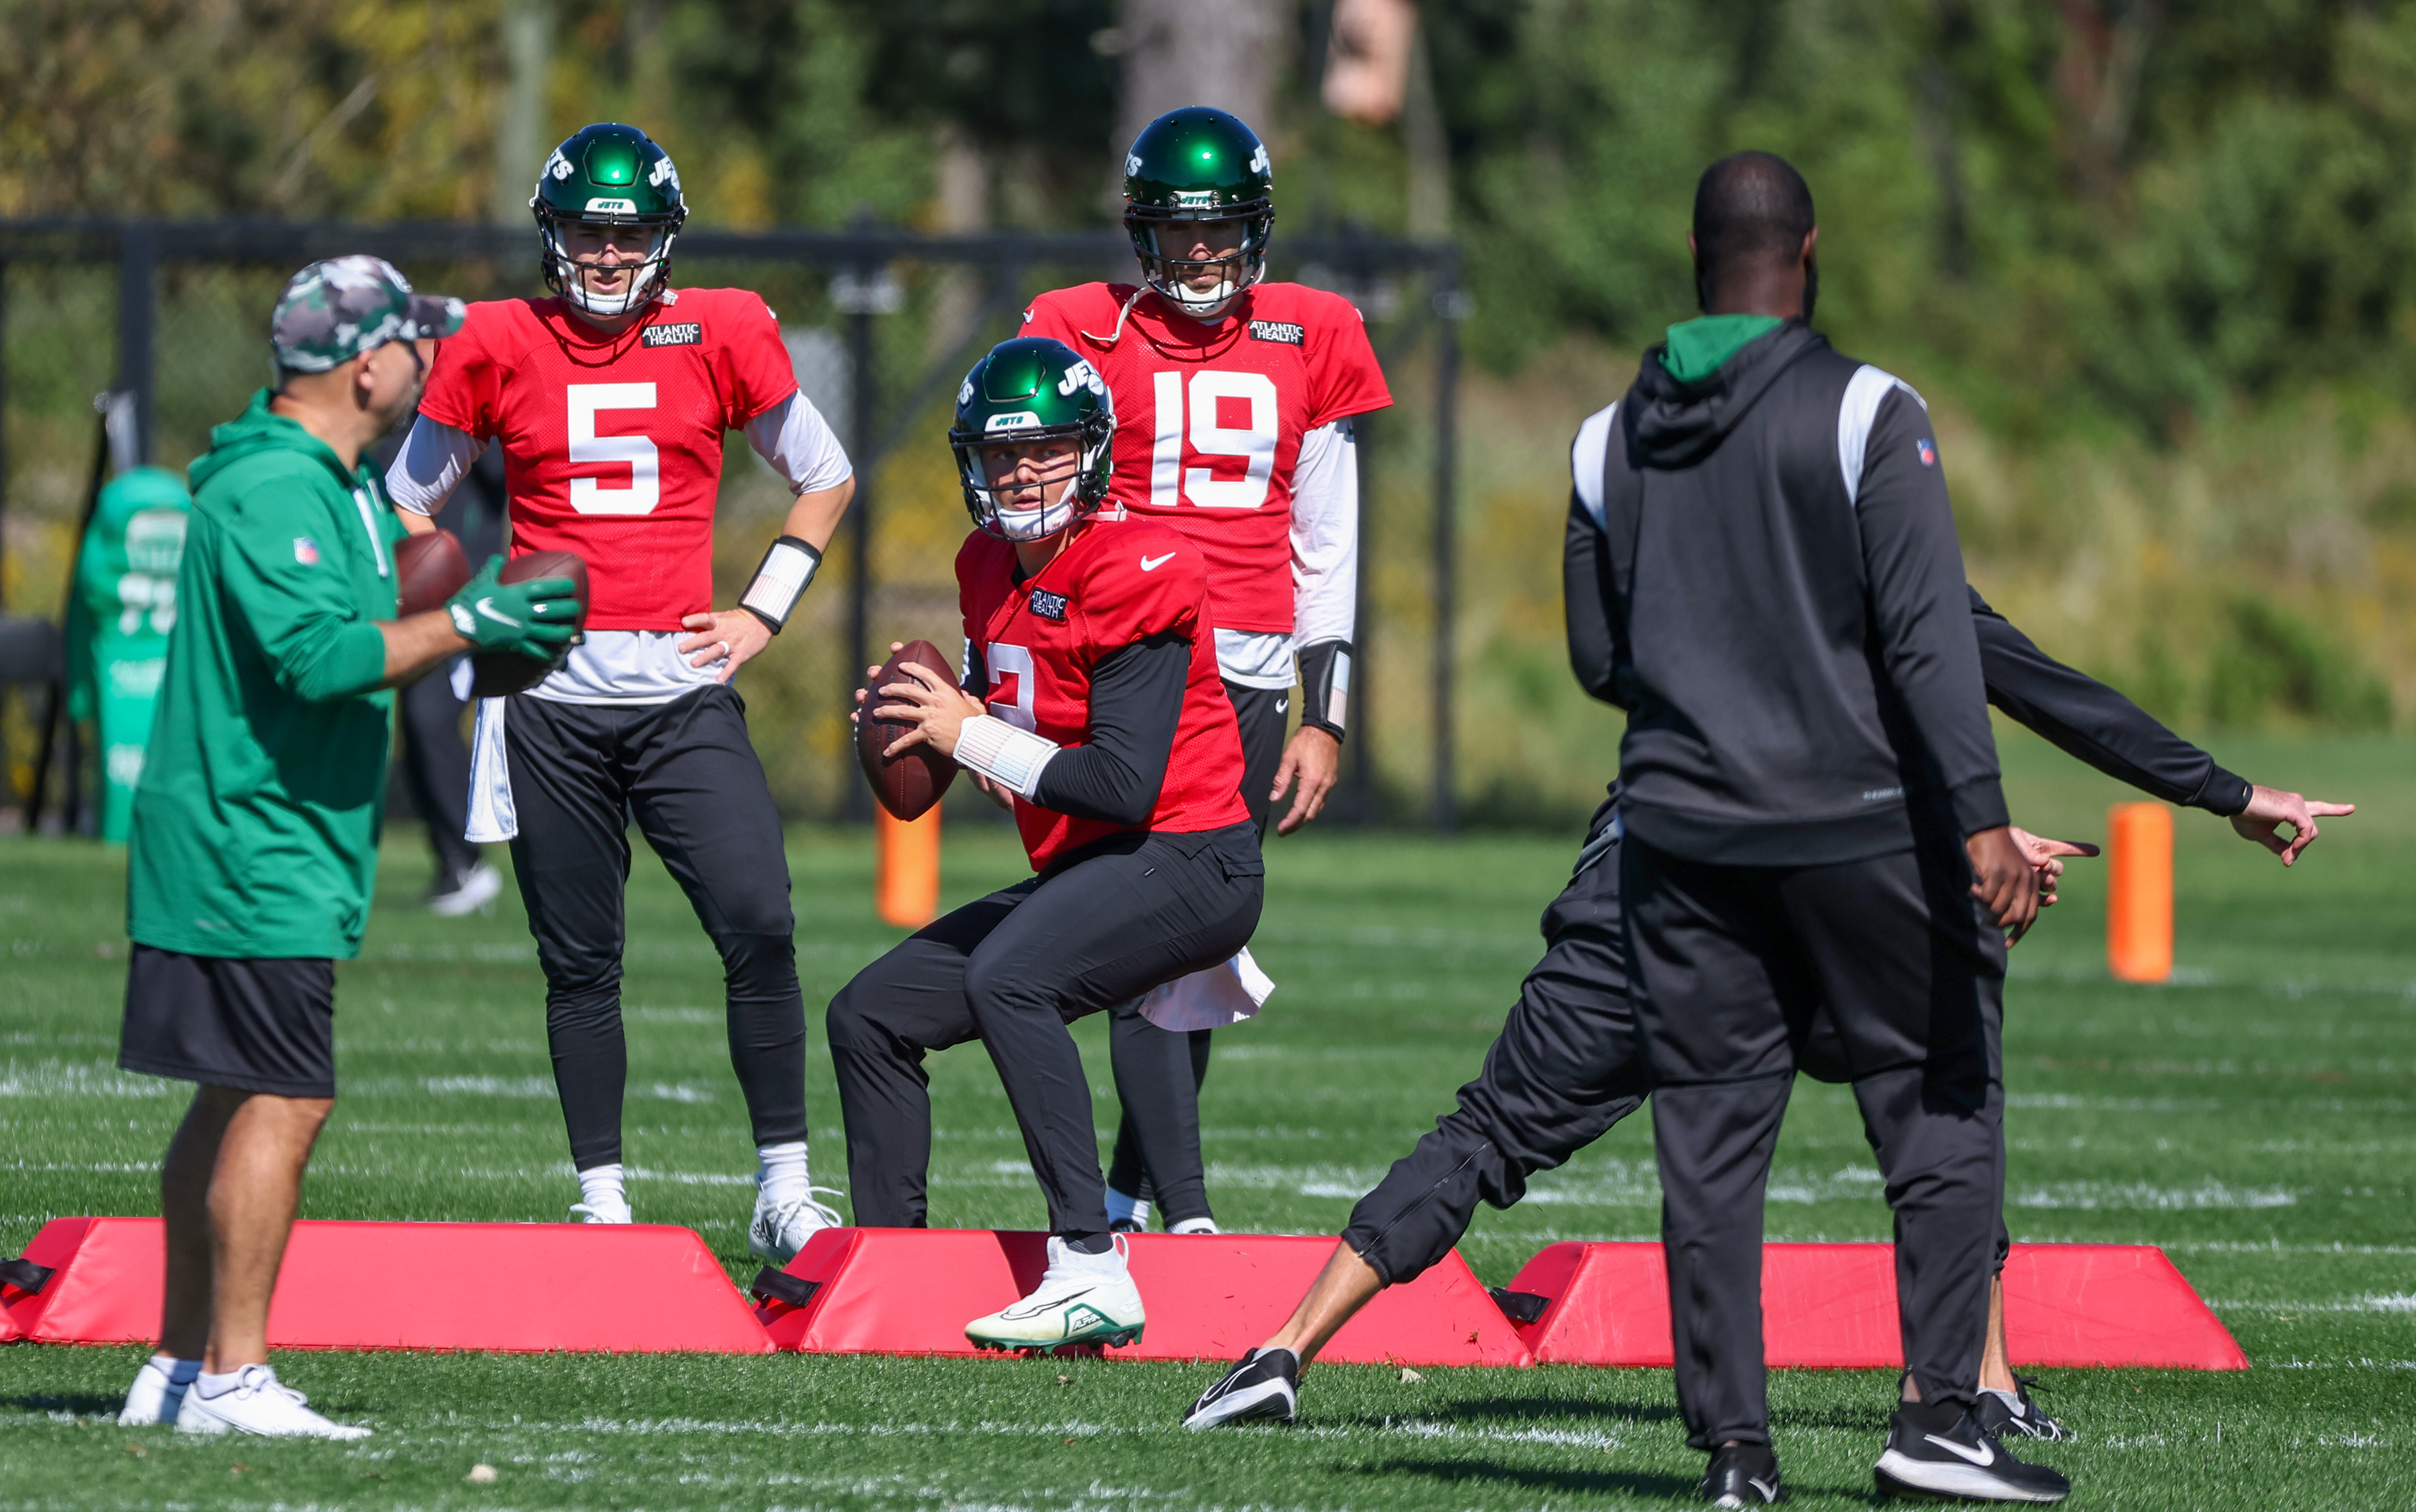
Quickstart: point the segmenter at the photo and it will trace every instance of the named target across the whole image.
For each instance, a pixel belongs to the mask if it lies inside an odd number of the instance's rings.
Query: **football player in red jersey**
[[[730,679],[788,620],[853,491],[849,460],[797,385],[773,313],[748,291],[670,287],[671,248],[687,210],[670,157],[633,127],[596,124],[568,138],[548,159],[532,200],[553,297],[476,303],[459,339],[439,351],[415,426],[387,478],[405,522],[421,530],[491,437],[504,444],[513,554],[566,549],[587,562],[592,594],[584,642],[526,693],[479,702],[469,839],[508,839],[547,984],[548,1035],[582,1198],[571,1212],[590,1222],[630,1222],[622,1168],[621,1109],[627,1065],[619,1003],[629,814],[688,897],[725,965],[729,1045],[760,1155],[749,1247],[777,1266],[838,1215],[815,1201],[807,1172],[804,1021],[780,824]],[[725,431],[741,429],[797,496],[738,608],[712,608],[712,529]]]
[[[1159,116],[1138,135],[1125,159],[1126,225],[1144,277],[1141,284],[1092,283],[1040,295],[1026,312],[1025,335],[1055,337],[1093,363],[1114,396],[1119,416],[1112,497],[1131,514],[1161,521],[1192,540],[1206,558],[1220,673],[1239,720],[1245,756],[1244,795],[1262,836],[1276,801],[1292,796],[1276,830],[1287,835],[1318,814],[1337,777],[1351,666],[1357,563],[1357,467],[1351,418],[1392,403],[1357,309],[1339,295],[1292,283],[1261,281],[1274,213],[1268,151],[1247,124],[1222,111],[1192,106]],[[1124,1113],[1110,1177],[1111,1214],[1120,1229],[1146,1229],[1153,1196],[1172,1232],[1214,1232],[1199,1139],[1198,1094],[1211,1051],[1208,1027],[1169,1033],[1128,1005],[1118,1010],[1110,1039]],[[1284,738],[1296,659],[1302,703],[1299,730]]]
[[[962,688],[922,668],[879,689],[881,716],[914,724],[889,750],[924,742],[1009,794],[1035,876],[945,915],[867,967],[832,1002],[826,1021],[847,1132],[854,1219],[866,1226],[924,1227],[930,1130],[925,1053],[980,1037],[1000,1073],[1049,1210],[1049,1268],[1032,1295],[966,1326],[976,1344],[1009,1349],[1129,1340],[1146,1321],[1108,1217],[1085,1074],[1067,1023],[1231,959],[1255,929],[1263,879],[1256,828],[1239,792],[1243,756],[1234,712],[1219,682],[1204,556],[1185,535],[1112,508],[1108,491],[1115,421],[1108,391],[1087,361],[1055,340],[1018,338],[992,349],[960,388],[951,439],[975,529],[956,559],[968,658]]]

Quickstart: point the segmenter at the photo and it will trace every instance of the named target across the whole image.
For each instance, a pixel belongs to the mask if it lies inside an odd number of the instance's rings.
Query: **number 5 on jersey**
[[[1189,374],[1187,404],[1184,373],[1163,370],[1154,375],[1155,420],[1150,506],[1172,509],[1185,501],[1202,508],[1255,509],[1266,499],[1278,439],[1277,391],[1273,378],[1261,372],[1200,370]],[[1241,477],[1219,479],[1211,466],[1183,467],[1187,411],[1189,449],[1200,458],[1241,459],[1244,464]]]
[[[598,435],[598,416],[608,412],[656,409],[657,384],[647,383],[566,385],[568,455],[571,463],[627,464],[631,480],[627,486],[608,486],[599,476],[575,476],[568,481],[568,501],[575,511],[593,515],[645,515],[656,509],[660,494],[658,452],[654,443],[642,435]]]

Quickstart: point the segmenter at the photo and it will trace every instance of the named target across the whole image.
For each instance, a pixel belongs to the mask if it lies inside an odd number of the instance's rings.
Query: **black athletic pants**
[[[1199,1118],[1199,1095],[1209,1063],[1212,1030],[1173,1032],[1158,1028],[1140,1014],[1137,1004],[1119,1004],[1110,1023],[1110,1054],[1123,1113],[1108,1181],[1116,1191],[1156,1202],[1166,1224],[1213,1216],[1206,1193]],[[1285,747],[1290,690],[1251,688],[1228,682],[1224,686],[1238,718],[1245,765],[1242,794],[1261,842],[1272,813],[1270,793]]]
[[[1959,847],[1935,843],[1866,860],[1814,867],[1756,868],[1695,863],[1630,839],[1623,847],[1622,886],[1632,941],[1638,1032],[1655,1081],[1653,1104],[1681,1410],[1693,1447],[1769,1443],[1760,1298],[1763,1204],[1772,1153],[1797,1068],[1797,1046],[1824,1005],[1837,1030],[1895,1221],[1896,1277],[1905,1359],[1925,1402],[1970,1406],[1976,1391],[2001,1178],[2001,1094],[1986,1031],[2003,987],[2004,945],[1969,894],[1970,874]]]
[[[511,852],[548,988],[548,1032],[575,1166],[581,1169],[622,1160],[621,1114],[627,1059],[619,1009],[625,892],[631,858],[627,826],[631,818],[686,893],[724,963],[729,1048],[758,1145],[805,1140],[805,1021],[795,964],[790,887],[779,820],[745,725],[743,702],[728,686],[708,686],[665,703],[624,707],[563,703],[521,695],[510,700],[506,725],[508,769],[520,828]]]
[[[437,861],[440,885],[476,865],[479,849],[465,839],[471,760],[460,728],[464,703],[453,695],[450,662],[441,664],[400,691],[399,703],[403,734],[401,761],[405,784],[415,812],[426,825]]]
[[[858,974],[828,1006],[827,1026],[845,1124],[854,1221],[868,1227],[926,1227],[931,1136],[926,1053],[979,1037],[1004,1084],[1056,1233],[1100,1233],[1108,1227],[1089,1089],[1068,1022],[1138,997],[1167,981],[1229,959],[1248,940],[1260,915],[1263,867],[1248,825],[1196,834],[1132,832],[1083,848],[1031,879],[959,909],[908,938]]]

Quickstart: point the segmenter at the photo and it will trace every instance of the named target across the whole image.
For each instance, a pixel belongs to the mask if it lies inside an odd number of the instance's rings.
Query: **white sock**
[[[759,1169],[757,1178],[762,1202],[773,1206],[811,1199],[808,1171],[808,1143],[803,1141],[758,1146]]]
[[[1109,1187],[1106,1191],[1106,1211],[1110,1222],[1131,1221],[1143,1230],[1147,1229],[1151,1209],[1150,1202]]]
[[[174,1384],[189,1384],[201,1374],[202,1360],[180,1358],[159,1351],[151,1357],[151,1362],[168,1374]]]
[[[1169,1232],[1177,1235],[1203,1235],[1216,1234],[1220,1232],[1212,1217],[1201,1217],[1180,1221],[1170,1226]]]
[[[193,1383],[204,1398],[214,1398],[235,1390],[240,1383],[243,1372],[248,1367],[238,1367],[235,1371],[220,1373],[198,1372]]]
[[[617,1213],[625,1222],[630,1213],[624,1182],[624,1166],[619,1162],[581,1170],[577,1174],[581,1185],[582,1204],[608,1216]]]

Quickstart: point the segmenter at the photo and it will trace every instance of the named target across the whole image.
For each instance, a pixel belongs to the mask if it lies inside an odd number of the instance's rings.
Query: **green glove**
[[[496,555],[447,602],[446,609],[456,631],[481,650],[509,652],[539,660],[550,660],[579,632],[581,613],[573,581],[561,577],[540,578],[505,584],[498,580],[505,559]]]

